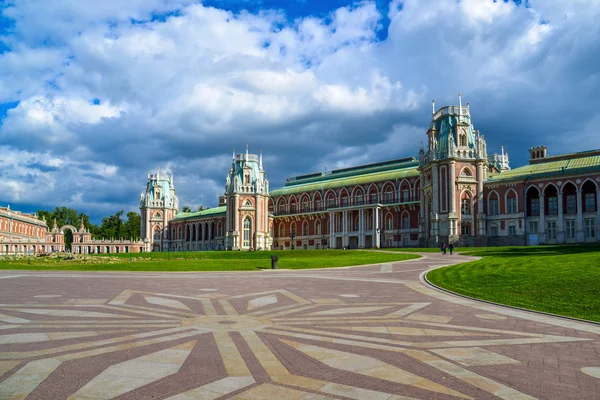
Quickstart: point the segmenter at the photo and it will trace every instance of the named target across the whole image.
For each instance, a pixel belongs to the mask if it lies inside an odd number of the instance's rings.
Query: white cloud
[[[265,164],[273,187],[283,183],[283,176],[317,169],[415,155],[427,127],[431,97],[440,105],[454,102],[458,91],[471,103],[475,123],[486,135],[489,150],[505,143],[514,162],[525,149],[510,147],[549,142],[568,151],[581,149],[581,141],[571,141],[562,134],[589,139],[597,120],[595,96],[600,86],[596,65],[600,57],[597,1],[530,0],[528,7],[510,2],[486,0],[391,1],[388,14],[390,23],[386,40],[378,39],[384,21],[374,2],[367,1],[335,10],[325,17],[286,18],[280,11],[234,13],[184,0],[32,1],[10,1],[2,14],[15,22],[14,29],[0,38],[10,50],[0,55],[0,102],[19,101],[0,125],[0,145],[5,158],[2,176],[10,185],[0,199],[33,204],[75,204],[83,209],[135,208],[147,169],[158,165],[174,167],[182,204],[214,205],[223,187],[230,149],[247,144],[265,150]]]

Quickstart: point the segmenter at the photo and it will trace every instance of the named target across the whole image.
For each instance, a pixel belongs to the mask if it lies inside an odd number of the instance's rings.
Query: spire
[[[53,225],[53,229],[57,229],[57,223],[56,218],[54,218]]]
[[[148,179],[150,179],[150,170],[148,170]]]
[[[462,102],[461,93],[458,94],[459,108],[459,121],[462,117]]]
[[[246,145],[246,157],[245,159],[247,163],[249,159],[248,149],[248,145]]]
[[[260,150],[259,153],[259,170],[262,170],[263,169],[262,164],[262,150]]]
[[[232,164],[235,164],[235,148],[233,148],[232,157]]]
[[[436,101],[432,100],[432,117],[435,113],[435,102]]]
[[[85,230],[83,218],[81,218],[80,225],[80,231],[84,231]]]
[[[157,167],[157,180],[160,180],[160,167]]]

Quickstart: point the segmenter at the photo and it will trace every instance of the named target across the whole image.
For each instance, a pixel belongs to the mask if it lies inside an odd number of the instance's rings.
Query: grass
[[[58,270],[103,271],[231,271],[271,269],[271,254],[279,257],[278,268],[284,269],[326,268],[381,263],[414,259],[420,256],[408,254],[395,254],[364,251],[326,250],[311,250],[293,251],[234,252],[228,251],[159,253],[135,253],[87,256],[82,258],[58,257],[31,257],[7,258],[0,261],[0,269]]]
[[[484,257],[480,260],[434,270],[427,274],[427,279],[434,284],[454,292],[476,298],[513,306],[583,319],[600,322],[600,245],[582,245],[566,246],[557,246],[469,248],[460,249],[461,254]]]

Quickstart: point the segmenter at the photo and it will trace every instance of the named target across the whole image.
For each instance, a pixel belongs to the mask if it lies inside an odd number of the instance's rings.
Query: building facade
[[[40,220],[37,215],[23,213],[11,210],[10,207],[0,207],[0,254],[4,255],[52,253],[65,251],[66,247],[65,240],[65,232],[70,229],[73,239],[71,246],[71,252],[77,254],[123,253],[140,252],[145,250],[143,242],[126,240],[100,240],[94,239],[89,231],[84,226],[82,220],[79,229],[71,225],[66,225],[59,228],[54,220],[52,229],[49,228],[45,220]]]
[[[171,175],[149,175],[147,186],[141,197],[142,235],[146,250],[163,251],[289,249],[409,247],[422,246],[432,247],[452,242],[459,246],[556,244],[567,243],[598,243],[600,188],[600,150],[548,157],[546,146],[531,147],[529,165],[510,169],[508,153],[488,154],[484,135],[474,128],[469,104],[463,105],[459,94],[458,105],[437,109],[432,103],[432,118],[426,134],[428,148],[420,148],[418,156],[288,178],[284,187],[270,191],[262,162],[262,154],[233,154],[232,163],[218,207],[194,213],[180,213]]]

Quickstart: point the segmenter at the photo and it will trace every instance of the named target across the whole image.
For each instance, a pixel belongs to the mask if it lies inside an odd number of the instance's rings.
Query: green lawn
[[[311,250],[293,251],[234,252],[228,251],[159,253],[138,253],[103,255],[88,256],[83,258],[55,257],[8,258],[0,260],[0,269],[64,270],[115,271],[222,271],[271,269],[271,254],[279,257],[278,268],[287,269],[324,268],[361,265],[413,259],[420,256],[408,254],[396,254],[361,251],[327,250]]]
[[[459,249],[462,254],[467,255],[482,256],[481,260],[433,270],[427,274],[427,279],[436,285],[457,293],[498,303],[600,322],[600,245],[579,245],[571,246],[501,247]]]

